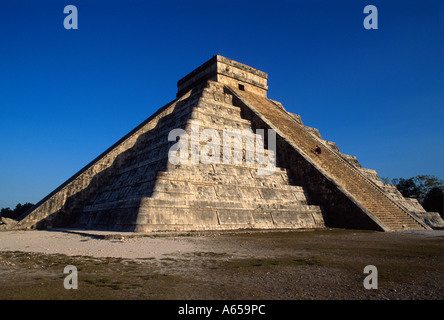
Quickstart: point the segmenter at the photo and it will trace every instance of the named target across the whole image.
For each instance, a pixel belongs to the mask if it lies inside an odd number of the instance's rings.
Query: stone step
[[[319,207],[313,206],[301,206],[289,209],[277,209],[269,208],[268,212],[261,208],[256,210],[247,208],[237,207],[235,206],[243,204],[224,201],[218,203],[213,201],[203,202],[190,202],[186,205],[182,202],[177,202],[160,201],[150,198],[143,199],[137,222],[140,227],[139,231],[147,231],[160,230],[158,228],[185,230],[192,225],[194,229],[225,229],[231,226],[234,228],[261,228],[273,227],[280,228],[322,228],[324,225],[322,213]]]
[[[190,200],[160,199],[149,197],[143,197],[140,203],[144,208],[154,207],[152,208],[188,208],[211,209],[224,209],[229,210],[233,209],[252,210],[259,210],[266,209],[271,211],[276,210],[292,211],[296,212],[301,211],[308,211],[321,212],[319,206],[305,204],[288,201],[285,202],[269,201],[250,203],[243,201],[236,201],[228,199],[226,200],[209,199],[205,200]]]
[[[249,187],[233,185],[234,186],[226,185],[221,186],[215,185],[210,187],[203,185],[195,185],[191,187],[186,187],[176,182],[174,185],[169,184],[165,185],[157,185],[155,186],[152,194],[153,198],[166,199],[178,199],[182,198],[188,200],[195,200],[193,199],[205,200],[213,198],[222,200],[225,199],[236,199],[251,203],[256,203],[271,199],[276,199],[284,201],[292,201],[296,202],[306,201],[306,199],[299,198],[295,195],[295,191],[280,189],[261,188],[255,187]]]
[[[198,123],[199,125],[200,132],[205,129],[213,129],[219,131],[225,130],[229,131],[238,130],[251,130],[251,123],[248,121],[223,121],[223,118],[218,122],[209,121],[205,119],[203,120],[199,118],[191,118],[187,120],[185,129],[189,135],[190,133],[189,129],[193,123]]]
[[[258,173],[257,169],[259,168],[257,164],[250,164],[246,163],[238,164],[227,164],[223,163],[215,164],[206,164],[202,163],[194,164],[189,163],[187,164],[180,164],[174,165],[169,163],[167,167],[167,172],[173,173],[176,171],[180,174],[182,173],[187,175],[199,172],[203,174],[208,174],[212,176],[217,175],[227,175],[246,176],[250,174],[253,178],[261,180],[267,180],[271,176],[279,174],[287,175],[287,170],[283,168],[278,167],[274,167],[274,171],[269,175],[262,175]]]
[[[223,112],[214,113],[211,109],[203,108],[198,106],[193,109],[191,115],[191,119],[196,119],[200,120],[205,123],[212,123],[215,125],[223,124],[223,125],[227,124],[240,123],[248,125],[251,129],[251,121],[246,119],[242,119],[240,113],[240,109],[238,113],[221,113]]]
[[[174,172],[160,172],[157,177],[155,191],[169,192],[177,190],[186,193],[191,193],[210,188],[215,188],[216,191],[224,187],[225,187],[234,194],[238,194],[243,189],[257,189],[262,198],[273,199],[273,196],[279,196],[277,193],[291,194],[291,197],[296,196],[297,198],[292,200],[300,200],[303,196],[305,199],[305,194],[302,187],[285,184],[283,178],[279,183],[275,179],[268,181],[265,179],[258,182],[257,180],[250,178],[239,179],[239,177],[234,176],[228,176],[222,177],[219,175],[214,175],[212,180],[210,175],[203,173],[200,177],[198,174],[194,175],[189,173],[184,175],[176,174]]]
[[[235,185],[240,185],[264,187],[279,187],[289,189],[300,188],[302,191],[302,187],[290,186],[289,182],[288,174],[284,171],[276,169],[274,173],[270,175],[258,175],[256,168],[232,167],[230,165],[216,164],[206,166],[202,171],[201,167],[188,170],[177,168],[164,172],[158,172],[157,177],[170,180],[185,181],[191,181],[203,183],[220,184],[227,183]]]
[[[221,102],[217,102],[211,99],[203,98],[202,98],[198,101],[197,106],[197,108],[204,110],[211,114],[222,114],[227,115],[230,117],[232,116],[237,117],[241,117],[241,109],[238,107],[231,104]]]

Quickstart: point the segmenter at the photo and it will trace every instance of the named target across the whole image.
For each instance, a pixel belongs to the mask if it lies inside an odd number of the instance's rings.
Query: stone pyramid
[[[374,171],[361,168],[356,158],[342,154],[334,143],[324,140],[316,129],[304,126],[299,116],[287,112],[280,103],[267,98],[267,73],[217,55],[178,81],[177,98],[163,107],[47,196],[20,218],[16,228],[48,228],[61,227],[144,232],[167,230],[199,230],[324,228],[329,227],[357,228],[387,231],[405,229],[431,229],[422,215],[424,211],[420,205],[402,197],[393,186],[383,184]],[[319,157],[312,150],[317,143],[324,149]]]

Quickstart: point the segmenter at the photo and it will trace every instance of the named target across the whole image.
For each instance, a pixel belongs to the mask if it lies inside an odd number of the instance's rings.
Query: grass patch
[[[58,255],[48,255],[37,253],[9,252],[0,252],[0,272],[8,270],[8,279],[3,276],[0,280],[0,299],[125,299],[145,299],[154,297],[162,299],[170,296],[178,283],[186,283],[189,281],[178,275],[158,273],[158,269],[153,261],[135,261],[117,258],[99,258]],[[66,290],[63,284],[66,276],[63,272],[66,265],[75,265],[78,272],[78,290]]]
[[[230,269],[245,269],[245,270],[258,268],[271,269],[275,267],[290,266],[304,266],[323,265],[323,262],[319,258],[315,257],[299,257],[283,256],[285,257],[273,258],[256,258],[234,259],[227,261],[221,262],[221,268],[229,270]]]

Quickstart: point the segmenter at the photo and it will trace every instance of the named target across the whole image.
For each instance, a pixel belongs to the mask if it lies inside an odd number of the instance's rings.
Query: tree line
[[[444,206],[443,202],[444,194],[444,180],[432,175],[418,175],[407,179],[405,178],[395,178],[390,180],[389,178],[380,178],[384,183],[388,183],[396,186],[397,188],[404,197],[412,198],[416,198],[424,208],[426,211],[433,212],[439,212],[442,218],[443,216]]]
[[[18,203],[14,209],[8,208],[10,207],[2,208],[0,211],[0,217],[3,217],[17,220],[18,216],[19,217],[28,210],[35,205],[31,203],[26,203],[22,205],[21,203]]]

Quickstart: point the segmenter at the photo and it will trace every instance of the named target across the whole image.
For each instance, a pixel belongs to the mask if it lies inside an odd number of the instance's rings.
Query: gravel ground
[[[129,233],[98,232],[75,230],[28,231],[0,231],[0,299],[213,299],[340,300],[384,299],[439,300],[444,299],[444,231],[410,231],[386,233],[354,230],[328,229],[327,230],[263,232],[257,231],[138,234]],[[79,290],[67,290],[63,288],[64,268],[67,264],[77,266],[79,273]],[[378,271],[378,288],[371,290],[364,289],[363,282],[366,276],[363,272],[365,265],[375,265]]]
[[[132,233],[123,233],[92,231],[89,232],[76,230],[56,230],[54,231],[10,231],[0,232],[0,251],[18,251],[51,254],[62,254],[70,256],[115,257],[130,259],[139,258],[159,258],[165,255],[183,252],[192,252],[197,250],[196,244],[184,238],[166,237],[159,238],[145,237]]]

